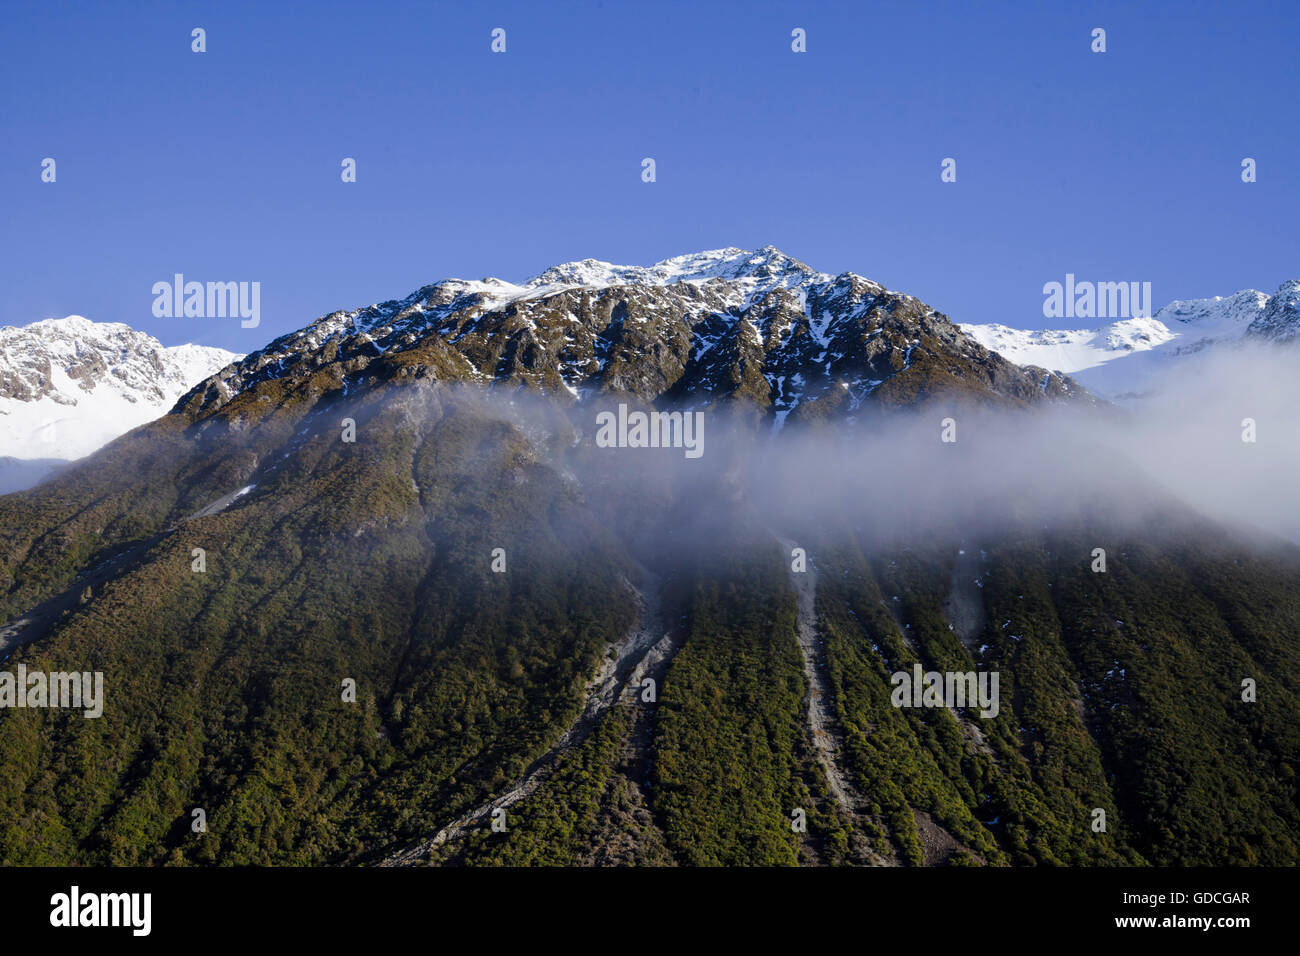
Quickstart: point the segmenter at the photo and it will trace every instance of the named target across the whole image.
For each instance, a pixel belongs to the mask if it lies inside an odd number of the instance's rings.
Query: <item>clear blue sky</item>
[[[76,313],[144,328],[170,345],[191,340],[246,352],[327,312],[397,297],[443,277],[525,279],[560,261],[589,257],[639,265],[702,248],[772,244],[826,272],[854,271],[920,297],[960,321],[1042,326],[1042,284],[1073,272],[1082,279],[1152,281],[1154,302],[1275,286],[1300,274],[1300,69],[1296,49],[1300,3],[800,3],[620,2],[544,3],[74,3],[6,1],[0,9],[0,325]],[[233,319],[154,319],[150,286],[178,272],[190,279],[262,282],[262,326],[246,331]],[[340,182],[342,157],[357,158],[358,183]],[[940,183],[942,158],[957,158],[958,182]],[[208,53],[190,52],[190,30],[206,28]],[[507,53],[489,52],[492,28],[507,29]],[[808,53],[790,52],[792,28],[807,29]],[[1241,183],[1240,161],[1257,159],[1259,182]],[[1094,26],[1107,29],[1107,53],[1089,51]],[[40,161],[56,158],[58,182],[41,183]],[[640,161],[655,157],[659,181],[642,183]]]

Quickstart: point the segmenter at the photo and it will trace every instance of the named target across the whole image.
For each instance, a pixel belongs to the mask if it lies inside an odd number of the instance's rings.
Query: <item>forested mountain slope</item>
[[[809,459],[797,435],[824,432],[851,451],[891,423],[938,444],[940,417],[956,415],[971,443],[970,409],[994,409],[1019,428],[1035,410],[1063,404],[1106,417],[1066,379],[1040,380],[972,344],[933,310],[877,286],[815,276],[765,253],[760,269],[741,256],[736,275],[699,277],[578,275],[551,276],[526,303],[452,299],[436,288],[416,301],[338,315],[228,367],[182,399],[174,411],[38,487],[0,500],[0,636],[8,670],[103,672],[104,716],[40,707],[0,709],[0,860],[8,864],[1125,864],[1296,863],[1300,856],[1295,770],[1300,756],[1300,550],[1199,515],[1134,477],[1042,513],[1015,493],[943,494],[925,509],[902,501],[881,476],[921,481],[909,449]],[[706,453],[692,461],[678,448],[603,448],[593,441],[597,411],[619,405],[705,414]],[[922,669],[999,674],[998,712],[894,706],[890,676]],[[595,323],[590,357],[548,373],[563,345],[524,322],[564,307],[578,326]],[[849,298],[835,334],[820,319],[836,294]],[[713,322],[720,359],[702,362],[698,336]],[[853,493],[841,501],[812,479],[830,470]],[[662,307],[661,319],[630,320],[638,296]],[[785,386],[774,386],[772,350],[784,354]],[[764,463],[807,464],[804,479]],[[662,296],[703,302],[693,314]],[[825,725],[808,717],[814,691]],[[819,286],[801,301],[789,285]]]

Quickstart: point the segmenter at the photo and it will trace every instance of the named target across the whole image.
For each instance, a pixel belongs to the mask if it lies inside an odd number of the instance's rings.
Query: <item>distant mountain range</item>
[[[1291,343],[1300,333],[1300,280],[1285,281],[1273,295],[1253,290],[1242,291],[1228,297],[1173,301],[1150,317],[1122,319],[1094,329],[1060,330],[1022,330],[998,324],[962,324],[962,331],[1016,364],[1042,366],[1073,377],[1099,397],[1122,403],[1141,398],[1161,374],[1171,369],[1180,358],[1199,353],[1212,346],[1249,342]]]
[[[85,456],[121,433],[163,415],[183,396],[186,408],[213,410],[255,383],[313,378],[321,388],[333,383],[347,392],[379,377],[423,378],[526,387],[576,401],[590,395],[626,394],[639,400],[699,407],[742,398],[775,429],[800,422],[859,419],[884,409],[921,402],[940,394],[1001,406],[1139,399],[1175,360],[1216,345],[1252,340],[1290,342],[1300,331],[1300,280],[1289,280],[1272,296],[1249,289],[1226,298],[1172,301],[1152,317],[1119,320],[1091,330],[1026,330],[999,324],[958,324],[920,301],[855,274],[826,275],[770,246],[753,252],[730,248],[680,256],[648,267],[620,266],[592,259],[558,265],[519,285],[497,279],[443,280],[397,300],[329,314],[247,356],[190,344],[165,349],[156,339],[117,323],[97,323],[75,316],[0,331],[0,490],[28,486],[62,462]]]
[[[0,327],[0,492],[29,485],[64,462],[84,457],[130,429],[154,420],[167,412],[181,394],[239,356],[221,349],[192,345],[165,347],[155,338],[119,323],[96,323],[78,315],[60,319],[39,321],[24,327]]]

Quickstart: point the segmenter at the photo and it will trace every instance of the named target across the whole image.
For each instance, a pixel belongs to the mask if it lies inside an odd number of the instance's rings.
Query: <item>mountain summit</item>
[[[600,288],[617,285],[670,285],[678,282],[720,279],[738,283],[751,280],[754,292],[766,292],[776,288],[788,288],[810,280],[829,281],[830,277],[768,245],[752,252],[733,247],[684,255],[664,260],[649,267],[621,266],[593,259],[561,264],[550,269],[524,284],[523,289],[534,290],[554,287],[577,286]]]
[[[768,245],[754,252],[729,248],[674,257],[647,267],[615,265],[592,259],[560,264],[518,286],[498,279],[440,281],[401,299],[327,315],[299,331],[278,339],[200,385],[180,404],[192,414],[215,410],[243,391],[272,382],[291,385],[311,380],[314,388],[352,392],[392,377],[526,387],[578,402],[596,394],[696,406],[743,401],[778,427],[793,421],[856,416],[871,410],[952,398],[1016,407],[1046,401],[1090,400],[1068,379],[1041,369],[1016,367],[966,335],[944,315],[920,301],[848,271],[832,278]]]

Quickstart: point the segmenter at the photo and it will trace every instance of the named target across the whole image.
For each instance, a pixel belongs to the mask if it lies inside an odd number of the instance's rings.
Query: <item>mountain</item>
[[[1300,279],[1287,281],[1272,295],[1250,289],[1228,297],[1173,301],[1150,317],[1123,319],[1092,329],[1062,330],[1021,330],[998,324],[962,324],[962,332],[1019,365],[1049,368],[1071,376],[1100,397],[1121,402],[1143,396],[1155,379],[1176,365],[1179,358],[1201,353],[1208,347],[1253,342],[1291,342],[1300,332]]]
[[[155,338],[119,323],[96,323],[78,315],[62,319],[39,321],[23,327],[0,327],[0,459],[9,464],[0,474],[0,491],[27,486],[62,462],[84,457],[119,435],[166,413],[181,394],[239,356],[220,349],[191,345],[164,347]]]
[[[1253,320],[1247,331],[1248,335],[1269,341],[1284,342],[1292,342],[1300,333],[1300,280],[1292,279],[1283,284],[1273,296],[1269,297],[1261,314]]]
[[[851,418],[878,409],[913,404],[941,394],[986,404],[1024,406],[1045,402],[1088,402],[1092,399],[1067,378],[1033,367],[1019,368],[965,336],[948,318],[918,300],[851,273],[829,277],[769,246],[754,252],[730,248],[669,259],[644,269],[588,260],[556,266],[520,286],[494,279],[441,281],[399,299],[357,310],[332,313],[242,359],[185,396],[181,406],[191,415],[210,414],[236,395],[277,382],[286,385],[311,379],[320,389],[339,388],[346,395],[386,378],[452,380],[499,386],[522,386],[579,401],[589,396],[622,395],[644,402],[672,402],[694,408],[742,400],[775,426],[830,417]]]
[[[1300,861],[1300,548],[1214,523],[1056,426],[1075,417],[1119,427],[1073,380],[1007,363],[919,301],[851,274],[830,278],[771,249],[702,253],[639,270],[590,261],[559,266],[522,285],[446,280],[392,302],[330,314],[207,377],[157,420],[122,436],[37,487],[0,498],[0,653],[10,674],[102,673],[102,714],[92,719],[68,708],[0,706],[0,863],[148,865],[969,865],[1292,864]],[[592,439],[596,417],[618,405],[703,414],[706,453],[695,460],[664,448],[602,447]],[[904,706],[892,685],[915,670],[1000,677],[1000,706]],[[943,443],[938,410],[960,408],[961,441]]]

